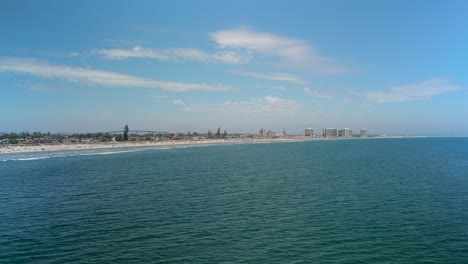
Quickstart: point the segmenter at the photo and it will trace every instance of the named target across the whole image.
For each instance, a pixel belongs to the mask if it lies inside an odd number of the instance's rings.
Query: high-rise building
[[[347,128],[342,128],[344,129],[339,129],[338,132],[338,136],[341,137],[349,138],[353,136],[353,133],[351,129]]]
[[[361,129],[360,132],[360,137],[367,137],[367,130],[365,129]]]
[[[323,137],[330,138],[337,137],[338,135],[338,129],[334,128],[327,128],[323,129]]]
[[[306,128],[305,131],[305,135],[306,137],[310,137],[314,135],[314,130],[311,128]]]

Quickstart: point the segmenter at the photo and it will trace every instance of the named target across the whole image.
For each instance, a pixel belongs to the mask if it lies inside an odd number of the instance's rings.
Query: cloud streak
[[[293,83],[298,84],[304,84],[307,82],[298,76],[293,74],[280,73],[276,73],[270,74],[258,72],[246,71],[232,70],[227,72],[237,75],[251,77],[261,79],[277,81]]]
[[[431,78],[418,83],[413,84],[389,87],[385,89],[381,90],[364,93],[363,94],[367,99],[379,102],[380,103],[397,102],[430,99],[434,96],[437,95],[465,89],[461,86],[450,83],[448,79],[442,78]]]
[[[92,51],[92,53],[101,55],[108,59],[144,58],[149,58],[162,61],[198,61],[205,62],[210,61],[231,64],[235,64],[244,63],[250,61],[251,57],[247,52],[242,52],[234,50],[222,50],[212,53],[208,53],[199,49],[193,48],[174,48],[159,50],[148,48],[143,48],[139,46],[136,46],[130,49],[100,49]]]
[[[27,74],[42,78],[49,78],[61,79],[77,83],[83,83],[93,85],[99,85],[111,87],[128,87],[151,88],[156,88],[169,91],[179,92],[199,90],[212,91],[228,91],[233,88],[229,86],[199,83],[193,83],[166,81],[150,78],[144,78],[130,75],[107,71],[53,64],[33,59],[17,58],[0,58],[0,72],[8,72],[20,74]]]
[[[183,106],[186,104],[181,100],[174,100],[173,103],[175,105]]]
[[[186,104],[182,102],[174,102],[175,105],[183,106],[182,110],[190,112],[211,112],[233,114],[258,115],[272,114],[277,115],[293,115],[303,107],[303,105],[295,101],[272,96],[268,96],[261,98],[256,98],[246,101],[227,101],[222,104]]]
[[[333,59],[320,54],[315,46],[311,45],[304,40],[291,38],[280,36],[265,32],[259,32],[251,30],[247,28],[237,28],[217,31],[210,34],[211,38],[223,49],[247,50],[253,54],[258,54],[261,56],[274,59],[278,65],[304,69],[315,73],[328,74],[336,74],[350,72],[350,70],[340,65]]]
[[[181,48],[154,49],[137,46],[127,49],[100,49],[92,50],[90,54],[96,54],[108,59],[147,58],[162,61],[185,61],[214,62],[230,64],[245,64],[253,61],[282,67],[299,69],[316,74],[339,74],[352,72],[352,70],[341,65],[334,59],[319,53],[318,48],[310,44],[305,40],[276,35],[271,33],[256,31],[246,28],[235,28],[216,31],[209,34],[211,40],[217,44],[217,48],[213,52],[209,52],[196,48],[189,47]],[[267,75],[259,78],[275,78],[277,77]],[[297,75],[294,81],[298,81]]]

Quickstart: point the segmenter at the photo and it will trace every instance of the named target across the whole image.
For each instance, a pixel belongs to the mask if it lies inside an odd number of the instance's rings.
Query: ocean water
[[[149,149],[126,152],[104,151],[4,156],[0,160],[0,263],[468,263],[468,138],[417,138],[402,139],[343,140],[287,143],[224,145],[167,149]]]

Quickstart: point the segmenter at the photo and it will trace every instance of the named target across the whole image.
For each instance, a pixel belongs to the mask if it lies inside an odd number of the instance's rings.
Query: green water
[[[1,156],[0,169],[0,263],[468,263],[468,138],[429,138],[424,139],[349,140],[264,144],[254,144],[147,150],[106,155],[85,152],[44,157],[43,153],[23,157]]]

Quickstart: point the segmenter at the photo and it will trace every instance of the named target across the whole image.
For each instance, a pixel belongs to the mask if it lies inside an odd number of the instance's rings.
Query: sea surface
[[[204,146],[163,149],[135,149],[122,152],[110,150],[0,156],[0,263],[468,263],[468,138],[414,138],[404,139],[337,140],[306,142]]]

